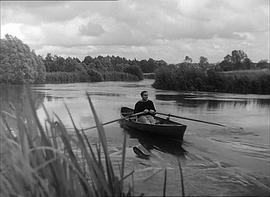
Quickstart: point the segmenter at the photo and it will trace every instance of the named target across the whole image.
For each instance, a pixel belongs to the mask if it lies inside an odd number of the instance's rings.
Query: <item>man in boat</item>
[[[148,93],[147,91],[143,91],[142,90],[141,95],[142,100],[138,101],[135,105],[135,108],[134,113],[146,112],[143,114],[138,116],[138,121],[147,124],[155,124],[155,118],[154,118],[156,110],[152,101],[150,100],[148,100]]]

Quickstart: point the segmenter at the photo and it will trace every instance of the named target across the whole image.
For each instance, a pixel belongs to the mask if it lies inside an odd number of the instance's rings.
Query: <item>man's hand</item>
[[[147,113],[150,111],[147,109],[146,109],[142,112]]]
[[[157,113],[153,110],[148,111],[152,114],[153,114]]]

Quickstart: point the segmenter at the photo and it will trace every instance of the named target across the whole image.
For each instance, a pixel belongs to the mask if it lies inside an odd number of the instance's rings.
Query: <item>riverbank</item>
[[[214,70],[205,70],[201,68],[194,66],[184,66],[180,67],[174,66],[168,67],[163,67],[156,70],[156,74],[155,81],[153,85],[154,88],[166,90],[198,91],[217,92],[231,93],[254,94],[270,94],[270,69],[254,70],[231,71],[229,72],[218,72]]]

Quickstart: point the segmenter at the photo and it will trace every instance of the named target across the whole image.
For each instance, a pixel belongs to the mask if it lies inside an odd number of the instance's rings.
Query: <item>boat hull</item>
[[[170,138],[174,138],[178,140],[183,140],[183,137],[186,129],[186,125],[181,124],[170,120],[159,117],[155,117],[155,118],[158,123],[159,124],[146,124],[135,121],[135,119],[134,118],[124,119],[120,121],[121,126],[124,128],[134,129],[134,130],[142,132],[142,133],[155,135],[162,136]],[[124,107],[122,108],[121,109],[121,116],[124,117],[133,114],[133,110],[129,108]]]

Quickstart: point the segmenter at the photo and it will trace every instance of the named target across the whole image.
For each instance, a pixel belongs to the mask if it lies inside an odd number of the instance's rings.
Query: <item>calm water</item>
[[[126,174],[135,168],[135,189],[138,193],[144,193],[148,195],[162,195],[162,187],[164,176],[164,169],[168,168],[168,176],[167,195],[179,195],[180,191],[179,176],[177,157],[180,158],[183,169],[186,195],[270,195],[270,150],[269,141],[270,95],[252,95],[194,92],[181,92],[157,90],[151,87],[153,80],[145,80],[140,82],[112,82],[38,85],[32,86],[36,108],[40,119],[44,121],[45,115],[40,104],[44,104],[51,114],[56,113],[64,122],[67,128],[71,128],[71,123],[64,106],[65,102],[70,109],[78,127],[86,128],[94,125],[93,117],[85,95],[86,91],[90,93],[93,102],[100,118],[104,122],[119,118],[121,106],[133,107],[140,98],[139,94],[143,90],[149,91],[149,98],[154,101],[157,111],[208,121],[221,123],[227,125],[226,128],[178,119],[172,119],[187,125],[187,128],[182,146],[177,142],[142,135],[133,131],[125,131],[116,123],[105,126],[111,155],[116,166],[121,159],[121,152],[124,132],[128,133]],[[30,111],[25,90],[20,86],[0,86],[1,110],[9,111],[9,102],[12,102],[15,107],[21,109],[22,113],[27,115]],[[151,151],[151,157],[147,160],[136,157],[131,147],[140,143]],[[96,130],[92,130],[87,133],[94,144],[97,139]]]

